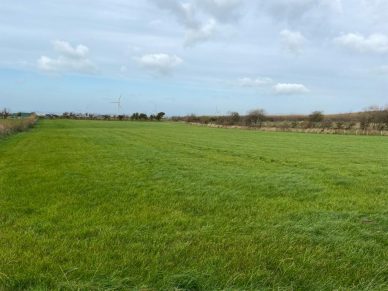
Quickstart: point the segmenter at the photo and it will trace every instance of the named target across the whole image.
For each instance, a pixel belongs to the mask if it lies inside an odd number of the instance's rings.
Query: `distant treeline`
[[[40,116],[41,118],[54,119],[66,119],[89,120],[118,120],[122,121],[126,120],[143,121],[160,121],[164,118],[165,114],[164,112],[160,112],[155,114],[148,115],[144,113],[140,113],[136,112],[131,115],[122,114],[118,115],[98,114],[84,113],[79,113],[65,112],[62,114],[47,114]]]
[[[211,126],[216,127],[235,127],[276,131],[294,131],[307,132],[340,133],[375,134],[388,135],[388,106],[386,107],[371,107],[362,112],[325,115],[322,111],[315,111],[308,115],[269,115],[262,109],[251,110],[246,115],[241,115],[237,112],[231,112],[227,115],[213,116],[198,116],[194,114],[183,116],[175,116],[168,118],[168,120],[186,122],[194,124]],[[65,112],[62,114],[51,114],[39,115],[39,118],[54,119],[100,120],[160,121],[166,119],[164,112],[149,115],[137,112],[130,115],[124,114],[115,115]],[[23,113],[16,113],[12,114],[8,111],[4,109],[0,114],[0,118],[5,119],[20,119],[29,114]]]
[[[293,131],[314,132],[337,133],[377,134],[386,134],[388,130],[388,107],[382,108],[372,107],[362,112],[353,113],[325,115],[320,111],[315,111],[308,115],[267,115],[264,110],[260,109],[250,111],[245,115],[241,115],[236,112],[232,112],[227,115],[219,116],[197,116],[193,114],[186,116],[175,116],[170,119],[174,121],[183,121],[196,124],[200,124],[219,127],[239,127],[252,128],[277,131]]]

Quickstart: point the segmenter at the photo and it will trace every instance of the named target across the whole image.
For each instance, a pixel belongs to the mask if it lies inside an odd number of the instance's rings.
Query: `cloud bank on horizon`
[[[1,7],[0,30],[3,36],[0,40],[0,105],[21,110],[106,112],[107,99],[124,94],[126,110],[151,112],[159,108],[172,114],[204,113],[239,111],[243,112],[261,106],[274,113],[303,113],[318,109],[331,112],[360,110],[370,105],[388,105],[388,1],[372,0],[151,0],[144,1],[98,0],[92,5],[86,0],[74,1],[54,0],[18,1],[5,0]]]

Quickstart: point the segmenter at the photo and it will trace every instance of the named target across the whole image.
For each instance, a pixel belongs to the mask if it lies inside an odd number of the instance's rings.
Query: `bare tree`
[[[257,126],[261,127],[263,123],[266,119],[266,115],[264,110],[262,109],[258,109],[250,111],[246,117],[246,124],[250,126]]]
[[[6,108],[4,108],[1,112],[0,114],[2,118],[3,119],[7,119],[10,115],[10,111]]]

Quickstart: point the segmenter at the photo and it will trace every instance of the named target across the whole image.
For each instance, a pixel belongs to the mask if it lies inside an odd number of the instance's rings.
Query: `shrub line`
[[[303,133],[326,134],[349,135],[362,135],[369,136],[367,135],[380,136],[388,136],[388,131],[379,130],[375,130],[345,129],[316,128],[283,128],[279,127],[253,126],[226,125],[210,123],[200,123],[190,122],[189,124],[196,126],[210,127],[213,128],[236,129],[250,130],[270,132],[286,132]]]
[[[12,134],[25,131],[31,128],[36,124],[37,120],[37,115],[33,114],[28,117],[19,119],[6,119],[0,120],[0,137],[4,137]]]

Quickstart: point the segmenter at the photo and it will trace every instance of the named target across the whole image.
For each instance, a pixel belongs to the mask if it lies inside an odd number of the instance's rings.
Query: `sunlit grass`
[[[241,289],[331,290],[335,289],[386,290],[388,273],[388,182],[388,139],[384,137],[331,136],[290,133],[271,133],[196,127],[183,124],[162,123],[59,121],[41,121],[38,127],[29,132],[16,135],[0,142],[0,288],[18,289],[102,289],[153,288],[163,290],[177,288],[194,290]]]

